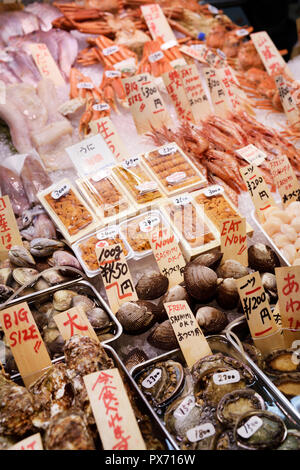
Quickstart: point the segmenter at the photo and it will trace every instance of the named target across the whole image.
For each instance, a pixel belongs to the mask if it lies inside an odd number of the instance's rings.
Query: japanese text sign
[[[291,347],[293,340],[297,339],[300,340],[300,266],[295,266],[291,267],[285,267],[275,268],[280,314],[281,315],[282,327],[293,331],[284,331],[284,335],[286,343],[286,347]]]
[[[186,264],[173,231],[167,227],[163,227],[159,230],[152,230],[149,235],[149,240],[155,259],[162,274],[168,278],[169,282],[169,288],[182,282],[183,280],[183,271]]]
[[[219,55],[215,54],[213,51],[208,48],[203,44],[196,44],[191,46],[184,45],[180,47],[180,51],[186,55],[202,63],[210,65],[214,67],[222,65],[225,62],[221,59]]]
[[[96,134],[83,140],[78,143],[66,148],[66,150],[72,161],[80,176],[84,176],[90,174],[94,174],[105,166],[111,165],[116,163],[114,156],[100,134]]]
[[[228,67],[216,69],[216,72],[225,93],[226,98],[232,109],[232,111],[237,112],[243,110],[246,106],[247,110],[251,110],[250,102],[245,93],[241,88],[239,84],[238,80],[233,69],[229,65]]]
[[[37,326],[27,303],[24,302],[12,307],[6,308],[0,312],[0,321],[8,344],[13,355],[19,371],[26,386],[28,386],[44,373],[46,369],[52,366],[50,358]]]
[[[275,77],[275,81],[278,91],[281,102],[288,121],[292,125],[300,122],[300,115],[299,110],[297,104],[290,91],[289,87],[285,78],[282,74]]]
[[[224,118],[228,118],[228,113],[230,109],[222,83],[217,74],[217,70],[213,68],[206,67],[204,71],[204,76],[205,76],[210,93],[214,109],[217,116]]]
[[[284,72],[292,78],[293,77],[286,63],[280,54],[278,50],[270,37],[267,32],[261,31],[250,35],[251,39],[269,75],[273,76]]]
[[[93,328],[88,319],[84,310],[81,306],[77,306],[53,316],[53,318],[62,336],[65,341],[69,340],[72,336],[76,335],[83,336],[88,336],[97,341],[99,341],[97,336]]]
[[[14,214],[10,201],[8,196],[4,196],[0,197],[0,260],[8,257],[8,252],[12,246],[17,245],[23,245],[22,241]]]
[[[164,42],[171,41],[176,41],[176,38],[160,6],[156,3],[152,4],[146,5],[141,5],[141,10],[151,35],[154,40],[161,36]]]
[[[151,130],[152,127],[159,129],[164,125],[172,125],[172,121],[157,87],[152,80],[150,74],[144,73],[128,78],[122,80],[128,101],[138,134],[143,134]]]
[[[66,84],[57,65],[49,51],[48,47],[42,43],[33,43],[29,45],[34,60],[43,78],[47,78],[53,81],[56,86],[62,86]]]
[[[264,211],[272,206],[277,206],[265,181],[262,173],[257,166],[252,165],[241,168],[240,167],[240,172],[245,182],[255,207],[257,215],[260,221],[263,222],[265,221]]]
[[[178,70],[174,70],[164,73],[162,77],[168,93],[172,101],[179,120],[186,120],[194,122],[192,113],[188,98],[184,89],[183,83]]]
[[[115,368],[93,373],[85,376],[84,381],[95,419],[104,450],[145,450],[146,448],[133,411],[118,369]]]
[[[12,446],[7,450],[43,450],[43,447],[40,433],[38,433],[26,438]]]
[[[97,120],[92,121],[89,125],[94,135],[95,134],[100,133],[110,151],[116,160],[120,162],[128,158],[129,158],[129,152],[126,148],[123,142],[118,134],[114,125],[109,117],[104,117]]]
[[[212,354],[211,350],[203,333],[197,322],[186,301],[176,301],[164,303],[164,306],[183,354],[187,363],[188,367],[192,367],[195,363],[204,356]]]
[[[252,144],[250,144],[240,149],[236,150],[236,153],[249,163],[250,165],[254,165],[258,166],[263,163],[266,157],[266,154],[261,150]]]
[[[130,301],[134,301],[138,299],[127,263],[122,248],[120,244],[115,244],[108,247],[96,247],[96,254],[100,268],[100,272],[104,285],[111,309],[115,313],[123,303]]]
[[[300,185],[288,159],[286,155],[279,155],[269,162],[271,173],[277,187],[283,203],[286,207],[291,201],[300,201]]]
[[[195,64],[192,65],[180,67],[179,71],[187,98],[191,109],[194,122],[197,123],[206,118],[211,112],[210,106],[207,95],[203,87],[199,73]]]
[[[220,225],[220,229],[221,251],[223,254],[223,260],[233,259],[239,262],[244,266],[248,266],[247,236],[246,233],[246,218],[236,217],[235,218],[225,219],[221,221]]]

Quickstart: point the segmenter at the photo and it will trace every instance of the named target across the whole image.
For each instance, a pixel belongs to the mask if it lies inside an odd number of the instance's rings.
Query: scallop
[[[271,213],[272,217],[279,218],[282,222],[286,224],[290,223],[291,219],[291,215],[289,214],[285,211],[278,208],[277,208]],[[267,221],[270,214],[266,214],[266,219]]]
[[[289,239],[288,239],[287,235],[280,232],[275,234],[274,234],[272,238],[276,246],[280,249],[282,248],[289,243]]]
[[[299,216],[297,217],[296,217],[292,220],[291,225],[295,230],[295,231],[299,233],[300,231],[300,216]]]
[[[286,245],[281,249],[282,256],[283,255],[288,261],[288,262],[292,264],[296,256],[296,249],[294,245],[290,244]]]
[[[283,224],[281,227],[281,232],[286,235],[290,242],[295,242],[297,238],[297,234],[296,229],[291,226],[287,224]]]
[[[274,217],[272,216],[262,225],[265,231],[271,236],[276,233],[280,231],[282,223],[282,222],[278,217]]]
[[[290,203],[286,210],[286,211],[291,217],[295,217],[299,216],[300,212],[300,202],[298,201],[294,201]]]

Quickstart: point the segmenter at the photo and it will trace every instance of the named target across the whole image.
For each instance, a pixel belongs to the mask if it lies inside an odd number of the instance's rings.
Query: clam
[[[273,381],[274,383],[277,387],[283,394],[289,398],[292,398],[300,395],[300,373],[283,373],[278,377],[276,377]]]
[[[138,297],[143,300],[152,300],[160,297],[165,294],[168,288],[169,284],[168,278],[160,273],[154,271],[150,271],[150,272],[143,274],[135,286]]]
[[[36,278],[39,273],[36,269],[30,268],[20,267],[22,268],[17,268],[13,270],[13,277],[14,279],[20,286],[30,284],[34,282],[35,282]]]
[[[35,286],[33,286],[36,291],[39,291],[44,290],[49,288],[50,286],[44,279],[40,278],[34,285]]]
[[[46,328],[43,333],[43,338],[46,344],[46,346],[49,351],[52,355],[62,355],[64,351],[65,342],[58,329],[56,328]]]
[[[9,258],[11,262],[17,266],[24,267],[28,266],[32,266],[36,264],[34,259],[29,251],[24,247],[15,245],[9,250],[8,255]]]
[[[82,268],[78,260],[72,255],[66,251],[56,251],[53,253],[52,262],[53,266],[61,266],[72,267],[82,271]]]
[[[50,239],[46,238],[36,238],[30,241],[30,252],[33,256],[40,257],[44,257],[52,255],[56,250],[65,246],[64,243],[57,240]]]
[[[220,281],[217,287],[216,294],[216,299],[219,306],[225,309],[233,309],[237,307],[239,300],[239,295],[236,283],[236,279],[232,278],[225,278]]]
[[[149,329],[155,322],[155,311],[156,307],[151,302],[140,300],[136,301],[124,302],[116,313],[117,318],[123,327],[124,331],[129,334],[132,333],[134,334],[143,332]]]
[[[257,243],[249,247],[248,252],[248,259],[249,267],[255,270],[255,271],[266,272],[274,273],[274,268],[280,266],[280,262],[278,257],[276,253],[268,246],[261,243]]]
[[[175,285],[169,289],[167,293],[163,296],[159,302],[158,307],[157,321],[162,321],[168,318],[164,307],[164,303],[182,300],[185,300],[190,305],[192,301],[191,298],[187,292],[185,287],[184,287],[180,285]]]
[[[287,435],[285,439],[282,443],[276,450],[300,450],[300,431],[294,429],[290,429],[287,431]]]
[[[184,371],[181,364],[171,360],[163,362],[158,362],[150,367],[148,367],[138,376],[137,383],[140,388],[145,395],[154,406],[160,407],[166,404],[170,399],[175,397],[182,387],[184,383]]]
[[[128,371],[132,370],[131,369],[139,364],[148,360],[148,357],[145,352],[138,348],[134,348],[124,357],[123,361]]]
[[[0,284],[0,303],[2,303],[6,301],[13,295],[14,291],[11,287],[4,285]]]
[[[231,278],[238,279],[245,276],[249,274],[248,268],[242,265],[242,264],[235,260],[226,260],[217,268],[216,272],[219,278]]]
[[[12,269],[10,268],[1,268],[0,271],[0,284],[5,285],[9,285],[12,279]]]
[[[97,330],[98,329],[103,329],[109,326],[111,322],[110,318],[106,312],[101,308],[97,307],[93,307],[92,309],[86,311],[86,315],[93,328]]]
[[[273,302],[277,300],[277,288],[276,277],[274,274],[265,272],[267,273],[262,274],[261,278],[263,287],[264,287],[266,294],[267,292],[273,301]]]
[[[178,342],[170,321],[171,320],[166,320],[157,326],[151,333],[148,337],[147,340],[151,345],[157,348],[169,351],[178,347]]]
[[[31,311],[39,329],[41,330],[48,325],[48,322],[51,316],[52,312],[52,306],[50,303],[48,308],[43,309],[38,308],[40,307],[31,307]]]
[[[208,267],[214,270],[217,268],[221,261],[223,256],[223,253],[219,251],[212,251],[214,252],[204,253],[198,256],[191,261],[192,264],[201,265]]]
[[[201,307],[197,310],[196,315],[196,320],[204,333],[211,334],[215,334],[220,332],[227,326],[228,322],[226,315],[221,311],[213,307],[205,306],[206,307]]]
[[[235,426],[234,432],[235,438],[239,446],[248,449],[254,449],[261,450],[277,448],[285,439],[287,432],[284,422],[279,416],[267,411],[262,410],[262,411],[257,410],[245,414],[239,418]]]
[[[205,266],[189,263],[184,270],[184,279],[187,291],[189,295],[201,302],[209,301],[215,294],[217,286],[217,276],[215,272],[211,269]]]
[[[94,301],[93,301],[88,297],[84,295],[77,295],[72,298],[72,307],[75,307],[80,306],[85,312],[85,313],[89,310],[93,309],[95,305]]]
[[[75,292],[71,290],[59,290],[54,293],[53,298],[53,305],[54,309],[60,311],[64,311],[70,308],[71,308],[72,302],[73,297],[77,295],[77,292]]]
[[[236,390],[225,395],[222,398],[218,404],[217,409],[217,416],[220,422],[226,426],[233,427],[238,419],[244,414],[252,411],[265,409],[264,401],[260,395],[253,390],[249,389],[242,390]]]
[[[53,268],[51,270],[51,268],[46,271],[42,273],[42,276],[45,281],[51,285],[59,284],[65,281],[66,278],[61,275],[57,269]]]
[[[175,436],[180,440],[184,438],[188,430],[198,425],[201,420],[202,408],[196,405],[196,401],[194,395],[190,394],[191,395],[181,396],[171,403],[167,409],[164,418],[165,424],[168,431]]]
[[[289,373],[300,372],[300,368],[299,353],[297,350],[289,349],[279,349],[281,350],[276,350],[272,352],[264,359],[265,363],[265,370],[268,374],[277,376],[283,373]]]

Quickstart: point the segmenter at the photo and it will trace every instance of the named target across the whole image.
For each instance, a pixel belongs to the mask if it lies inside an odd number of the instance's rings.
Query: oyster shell
[[[165,294],[168,288],[169,284],[168,278],[160,273],[152,271],[147,273],[143,274],[135,286],[137,295],[138,295],[139,299],[146,300],[152,300],[160,297]]]
[[[159,407],[163,406],[180,391],[184,383],[184,372],[181,364],[171,360],[163,362],[157,362],[156,364],[146,368],[138,377],[137,381],[138,385],[147,398],[154,406]]]
[[[198,425],[201,420],[202,408],[196,405],[195,397],[191,393],[191,395],[182,396],[178,398],[169,405],[164,416],[164,419],[167,430],[172,434],[179,440],[183,439],[186,435],[186,432],[190,429]]]
[[[140,333],[146,331],[154,324],[156,320],[155,316],[156,306],[150,302],[142,300],[126,302],[122,304],[116,314],[117,318],[123,327],[124,331],[129,334],[133,334]]]
[[[171,320],[167,320],[157,326],[150,334],[146,340],[153,346],[157,348],[169,351],[178,347],[178,342],[170,321]]]
[[[238,419],[244,414],[252,411],[265,409],[264,401],[261,396],[257,394],[254,390],[248,389],[242,390],[236,390],[225,395],[222,398],[218,404],[217,409],[217,416],[220,422],[226,426],[233,427]]]
[[[299,358],[299,353],[297,350],[289,349],[282,349],[271,352],[264,360],[265,362],[265,370],[268,374],[277,376],[283,373],[287,373],[300,372],[300,362],[293,360],[295,357]]]
[[[201,307],[197,310],[196,315],[196,320],[204,333],[209,334],[218,333],[222,331],[226,326],[228,322],[226,315],[221,311],[213,307],[205,306],[206,307]]]
[[[278,257],[276,253],[268,246],[261,243],[257,243],[249,247],[248,252],[248,259],[249,267],[257,271],[263,272],[274,273],[275,267],[280,267],[280,262]]]
[[[186,287],[187,293],[200,302],[204,302],[210,300],[215,294],[217,286],[217,276],[215,272],[211,269],[205,266],[195,264],[192,262],[186,265],[184,271],[184,279]]]
[[[289,398],[292,398],[297,396],[300,395],[300,373],[282,373],[280,376],[273,379],[273,382],[282,393]]]
[[[276,450],[300,450],[300,431],[292,429],[287,430],[287,435],[285,439],[282,443]]]

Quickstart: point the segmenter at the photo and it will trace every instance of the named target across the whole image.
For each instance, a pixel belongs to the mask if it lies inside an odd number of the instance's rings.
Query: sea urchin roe
[[[213,234],[203,220],[201,219],[192,203],[184,205],[178,205],[178,206],[171,204],[167,206],[167,210],[172,221],[176,228],[180,231],[187,242],[194,247],[204,245],[216,239]]]
[[[84,241],[78,245],[80,250],[81,256],[82,261],[85,263],[89,270],[94,271],[98,270],[99,266],[98,261],[96,256],[95,245],[99,243],[99,239],[95,236],[91,236],[91,237]],[[109,245],[120,244],[123,250],[124,255],[127,256],[128,252],[124,244],[124,243],[119,234],[115,234],[114,238],[108,238],[102,241]]]
[[[172,192],[181,188],[192,185],[201,181],[201,179],[193,167],[186,158],[182,155],[180,151],[176,149],[166,154],[159,153],[164,149],[160,149],[150,152],[145,157],[147,162],[161,183],[168,192]]]
[[[147,230],[142,230],[141,226],[143,222],[147,220],[147,216],[144,214],[143,216],[139,217],[127,222],[120,227],[127,241],[131,247],[133,251],[138,252],[143,252],[151,249],[148,235]],[[156,229],[163,230],[163,223],[160,217],[159,222],[155,227]]]
[[[151,180],[150,178],[143,169],[139,163],[127,169],[120,167],[114,168],[114,171],[120,180],[126,188],[132,195],[136,201],[136,202],[140,204],[149,202],[153,200],[162,196],[160,192],[157,188],[157,183]]]
[[[92,178],[87,179],[83,182],[83,186],[85,190],[89,195],[93,202],[96,206],[101,207],[104,213],[104,217],[109,217],[117,214],[121,212],[129,207],[127,202],[124,197],[117,188],[113,181],[109,177],[105,177],[96,181]]]
[[[70,235],[74,235],[87,226],[93,222],[93,217],[87,209],[82,203],[76,196],[72,189],[69,189],[69,191],[61,196],[57,199],[54,199],[51,194],[46,194],[45,199],[67,230]]]
[[[238,215],[236,211],[232,208],[228,201],[225,199],[223,195],[218,195],[210,197],[206,197],[205,194],[199,194],[195,199],[198,204],[204,206],[204,211],[208,218],[213,222],[215,226],[219,229],[220,222],[225,219],[236,217]]]

